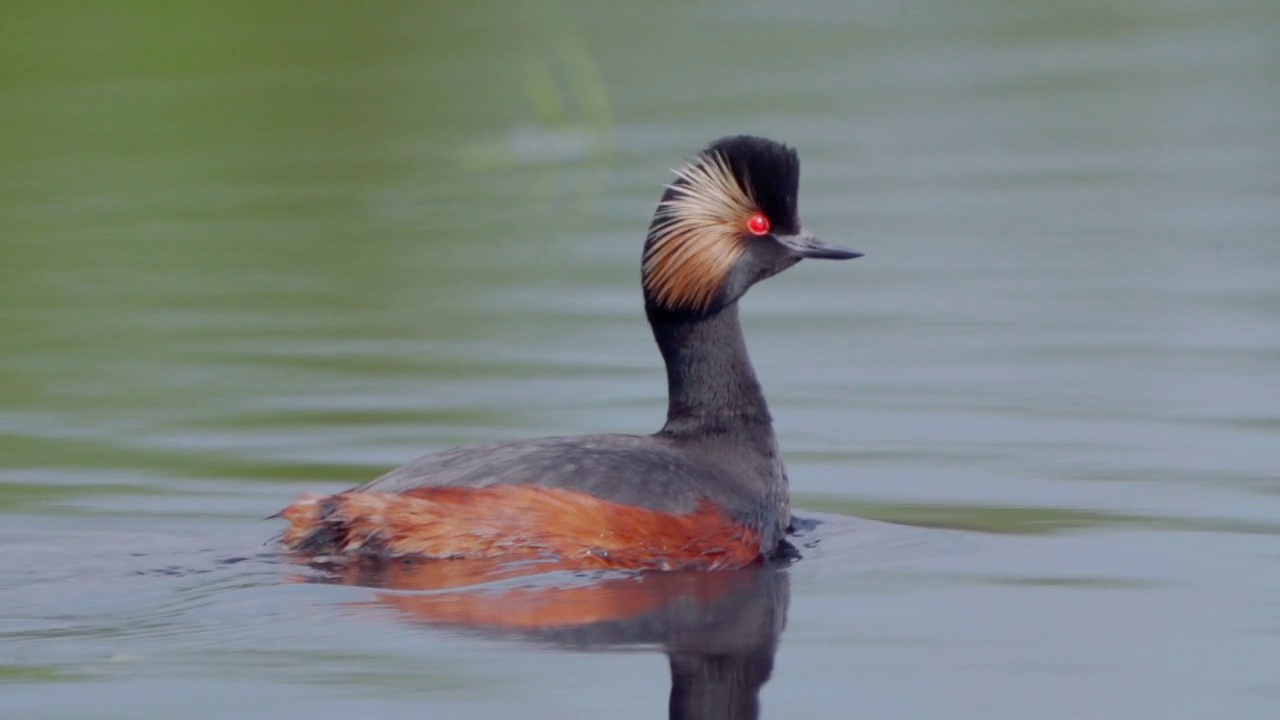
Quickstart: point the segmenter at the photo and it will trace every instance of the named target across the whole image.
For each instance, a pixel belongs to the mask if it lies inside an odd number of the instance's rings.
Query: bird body
[[[456,448],[424,456],[361,487],[326,497],[303,498],[280,513],[290,523],[282,537],[286,547],[303,555],[542,560],[567,568],[696,569],[734,568],[794,553],[785,538],[790,519],[788,480],[765,398],[748,356],[739,321],[738,301],[751,285],[807,258],[858,258],[858,253],[826,244],[802,231],[796,211],[799,165],[794,150],[769,140],[739,135],[715,142],[681,169],[659,203],[645,243],[641,272],[647,316],[668,372],[668,415],[664,427],[653,435],[598,435],[550,438]]]

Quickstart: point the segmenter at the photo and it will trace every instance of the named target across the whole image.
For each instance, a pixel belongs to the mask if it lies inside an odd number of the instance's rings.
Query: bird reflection
[[[777,646],[784,628],[789,597],[789,577],[785,567],[767,566],[720,572],[663,572],[598,575],[546,574],[555,567],[542,564],[517,565],[466,561],[363,560],[324,568],[324,581],[404,591],[436,590],[430,594],[380,593],[369,603],[394,609],[411,622],[575,650],[606,650],[642,646],[658,646],[668,655],[671,673],[669,718],[686,720],[759,718],[759,691],[770,677]]]

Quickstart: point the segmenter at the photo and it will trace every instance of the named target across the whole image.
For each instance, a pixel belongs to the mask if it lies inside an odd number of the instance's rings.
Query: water
[[[0,26],[0,716],[8,718],[281,717],[663,717],[676,674],[725,682],[769,717],[1108,717],[1274,717],[1280,709],[1280,231],[1280,11],[1264,0],[1019,5],[974,1],[892,3],[473,4],[446,9],[412,3],[60,9],[36,3],[6,6]],[[342,489],[429,450],[462,443],[579,432],[652,430],[662,418],[664,379],[642,317],[636,279],[640,238],[670,167],[715,136],[744,130],[792,141],[803,155],[802,214],[814,232],[868,253],[854,264],[807,263],[755,289],[743,304],[749,344],[772,403],[800,509],[826,519],[807,558],[786,572],[627,590],[583,578],[516,579],[467,597],[461,608],[578,605],[606,617],[637,597],[677,602],[643,628],[619,623],[561,635],[449,625],[421,592],[343,584],[275,556],[265,544],[279,526],[260,520],[303,492]]]

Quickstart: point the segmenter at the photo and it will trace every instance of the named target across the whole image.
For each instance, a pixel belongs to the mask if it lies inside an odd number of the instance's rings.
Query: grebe
[[[304,556],[363,556],[485,560],[545,560],[565,569],[726,569],[795,555],[785,537],[791,521],[788,480],[767,404],[747,353],[738,315],[738,301],[752,285],[808,258],[851,259],[862,254],[822,242],[803,230],[797,214],[799,160],[793,148],[762,138],[735,135],[714,142],[681,168],[663,194],[649,228],[643,252],[641,277],[647,317],[666,366],[669,404],[666,423],[656,434],[644,436],[614,434],[551,438],[456,448],[424,456],[365,485],[335,495],[301,499],[278,513],[290,523],[281,536],[285,547]]]

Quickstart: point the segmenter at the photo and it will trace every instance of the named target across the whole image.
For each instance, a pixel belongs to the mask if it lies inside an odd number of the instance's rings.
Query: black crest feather
[[[797,202],[800,168],[799,158],[795,150],[785,144],[763,138],[745,135],[724,137],[712,143],[702,153],[706,155],[717,153],[728,163],[740,185],[748,190],[760,208],[773,221],[775,232],[792,233],[799,231]]]

